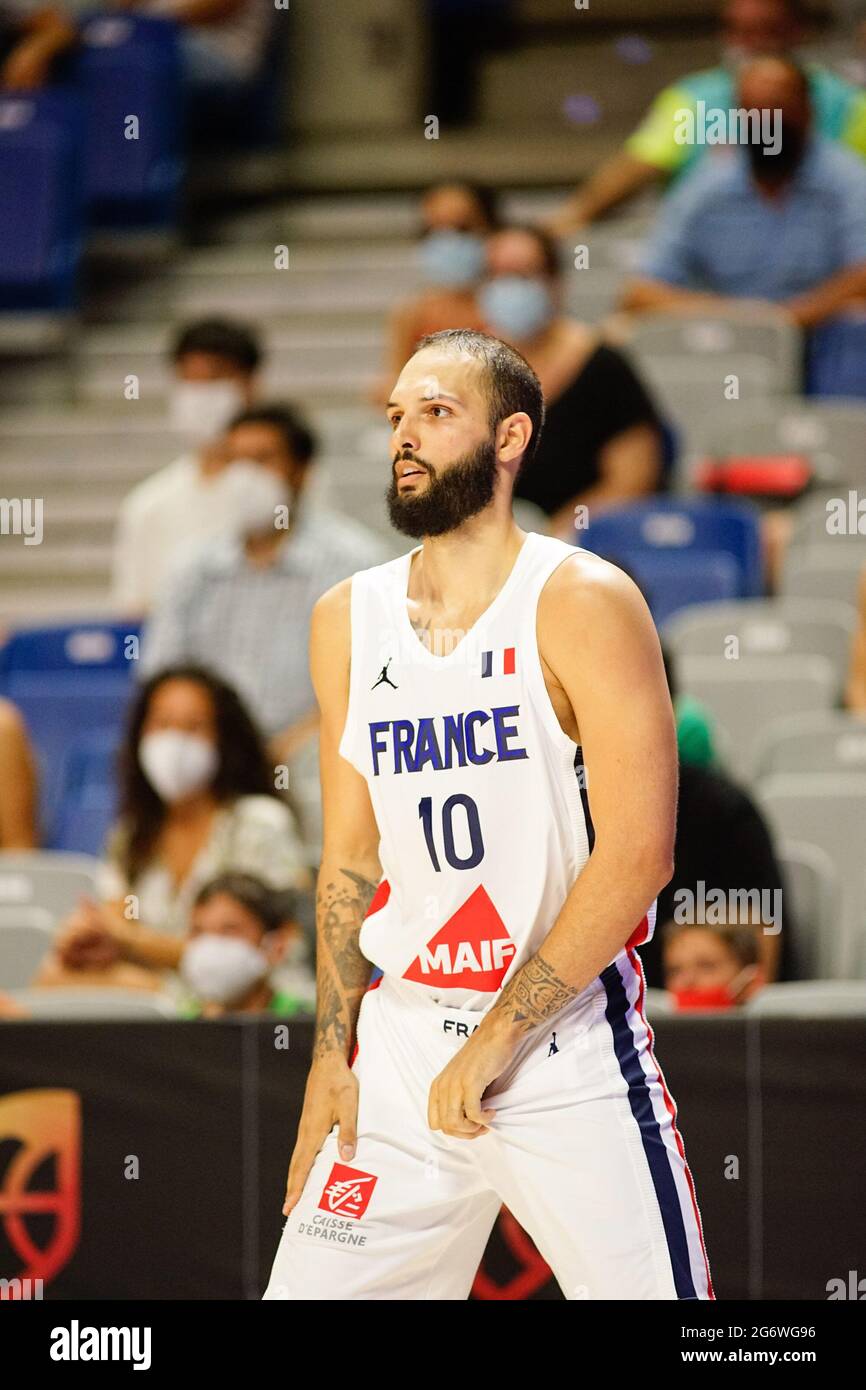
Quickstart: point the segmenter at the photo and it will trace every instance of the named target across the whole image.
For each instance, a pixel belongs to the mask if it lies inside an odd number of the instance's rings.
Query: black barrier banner
[[[263,1292],[284,1221],[281,1208],[308,1067],[312,1025],[258,1018],[217,1022],[46,1023],[9,1021],[0,1025],[0,1282],[0,1300],[259,1300]],[[678,1107],[678,1122],[695,1185],[718,1300],[866,1300],[866,1224],[862,1188],[866,1086],[866,1021],[748,1018],[659,1019],[655,1051]],[[486,1301],[557,1300],[560,1293],[527,1234],[503,1211],[476,1280],[472,1297]]]

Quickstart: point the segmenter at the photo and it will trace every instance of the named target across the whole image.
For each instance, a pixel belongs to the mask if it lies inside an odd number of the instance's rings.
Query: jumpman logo
[[[379,676],[370,689],[375,689],[381,683],[386,682],[396,689],[398,688],[396,684],[390,678],[387,673],[387,670],[393,658],[389,658],[385,665],[383,667]]]
[[[552,1034],[552,1039],[551,1041],[548,1055],[549,1057],[559,1052],[559,1050],[556,1044],[556,1034],[555,1030]]]

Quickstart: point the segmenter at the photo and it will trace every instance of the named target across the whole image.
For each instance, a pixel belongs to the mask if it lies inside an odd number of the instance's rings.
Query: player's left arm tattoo
[[[539,951],[517,972],[503,990],[499,999],[491,1011],[504,1015],[513,1026],[522,1032],[529,1032],[545,1023],[560,1012],[569,1002],[581,992],[579,988],[571,986],[564,982]]]

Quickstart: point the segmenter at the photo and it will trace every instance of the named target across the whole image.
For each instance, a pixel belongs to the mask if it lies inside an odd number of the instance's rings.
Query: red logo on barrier
[[[39,1089],[11,1094],[0,1098],[0,1141],[18,1140],[18,1148],[0,1173],[0,1226],[14,1254],[24,1263],[22,1270],[0,1270],[13,1286],[38,1279],[47,1284],[66,1265],[78,1244],[80,1225],[80,1171],[81,1123],[79,1094],[66,1090]],[[28,1226],[28,1219],[48,1213],[55,1218],[48,1243],[38,1245]],[[51,1190],[34,1185],[34,1178],[52,1159],[56,1169],[56,1187]]]

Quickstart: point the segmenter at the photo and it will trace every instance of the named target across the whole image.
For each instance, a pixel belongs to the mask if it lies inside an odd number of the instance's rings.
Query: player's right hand
[[[341,1160],[348,1161],[354,1157],[357,1138],[358,1082],[342,1053],[330,1053],[313,1061],[306,1085],[303,1109],[296,1143],[290,1163],[283,1214],[288,1216],[300,1198],[313,1163],[325,1140],[336,1124],[338,1128],[338,1152]]]

